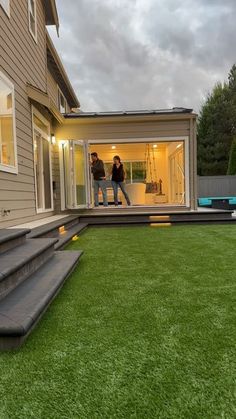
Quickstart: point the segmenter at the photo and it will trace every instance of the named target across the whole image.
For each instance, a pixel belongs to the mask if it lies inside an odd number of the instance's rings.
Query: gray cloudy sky
[[[191,107],[198,111],[202,102],[217,80],[224,81],[231,66],[236,60],[236,0],[77,0],[57,0],[58,11],[60,20],[60,36],[58,40],[54,28],[49,31],[61,56],[66,69],[81,103],[81,109],[93,111],[106,110],[163,108],[176,106]]]

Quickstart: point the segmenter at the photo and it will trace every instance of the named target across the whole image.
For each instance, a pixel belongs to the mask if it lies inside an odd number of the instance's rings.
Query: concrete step
[[[0,349],[4,350],[16,348],[21,345],[32,330],[57,294],[65,281],[69,275],[73,271],[81,256],[82,252],[78,251],[64,251],[60,252],[55,252],[53,257],[39,269],[35,273],[30,276],[8,295],[0,301]]]
[[[30,234],[30,229],[0,229],[0,255],[5,252],[18,246],[18,245],[22,245],[26,240],[26,234]]]
[[[28,239],[22,244],[5,252],[0,255],[0,300],[3,298],[47,261],[53,256],[54,250],[54,246],[58,239],[43,239]]]
[[[58,237],[61,228],[64,227],[64,229],[68,229],[73,226],[79,223],[79,219],[78,215],[71,215],[55,221],[43,225],[30,230],[32,231],[27,236],[28,238],[49,237]]]
[[[79,223],[65,231],[59,235],[59,239],[57,243],[55,243],[55,250],[63,249],[66,245],[75,235],[77,235],[87,228],[88,224],[86,223]]]

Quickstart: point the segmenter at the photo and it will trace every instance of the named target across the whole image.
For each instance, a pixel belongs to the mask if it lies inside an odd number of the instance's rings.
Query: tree
[[[208,95],[206,102],[204,103],[200,112],[198,126],[198,175],[225,175],[227,172],[229,159],[229,155],[233,138],[236,134],[236,64],[231,69],[228,78],[228,82],[223,84],[217,83],[213,89],[212,93]]]
[[[236,137],[235,137],[232,142],[231,147],[229,159],[229,161],[227,175],[236,175]]]

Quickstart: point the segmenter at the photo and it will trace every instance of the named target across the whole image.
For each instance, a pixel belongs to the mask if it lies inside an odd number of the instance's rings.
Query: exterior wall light
[[[56,139],[55,134],[51,134],[51,144],[54,145],[56,144]]]

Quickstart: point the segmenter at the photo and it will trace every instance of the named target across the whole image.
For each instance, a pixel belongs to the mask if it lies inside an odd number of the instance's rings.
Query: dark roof
[[[77,114],[77,112],[66,114],[63,116],[66,118],[77,118],[94,117],[127,116],[149,115],[153,115],[182,114],[188,114],[193,112],[193,109],[183,108],[179,107],[175,107],[171,109],[144,110],[140,110],[120,111],[116,111],[94,112],[84,112],[80,110]]]

